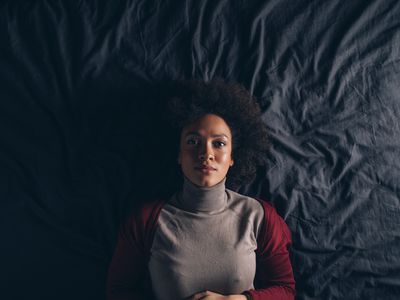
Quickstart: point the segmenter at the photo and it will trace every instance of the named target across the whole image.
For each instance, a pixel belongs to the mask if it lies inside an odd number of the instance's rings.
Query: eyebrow
[[[210,136],[214,138],[217,137],[224,137],[228,139],[230,138],[227,135],[223,134],[215,134]],[[197,132],[189,132],[185,135],[187,136],[189,135],[202,136]]]

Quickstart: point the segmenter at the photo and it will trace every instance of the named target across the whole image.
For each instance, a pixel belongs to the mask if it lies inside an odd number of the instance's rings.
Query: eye
[[[187,139],[186,144],[191,145],[197,145],[198,144],[198,140],[192,138],[188,138],[190,139]]]
[[[216,141],[212,144],[215,144],[213,145],[219,148],[226,146],[226,143],[222,141]]]

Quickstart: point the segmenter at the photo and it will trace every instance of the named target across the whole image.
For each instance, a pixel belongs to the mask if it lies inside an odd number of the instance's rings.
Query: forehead
[[[223,134],[227,136],[227,137],[231,137],[231,131],[228,125],[223,118],[217,115],[213,114],[207,114],[203,116],[185,126],[182,131],[182,136],[191,132],[195,132],[202,135],[218,135]]]

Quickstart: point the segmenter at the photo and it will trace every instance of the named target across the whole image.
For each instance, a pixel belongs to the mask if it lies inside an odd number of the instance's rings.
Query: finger
[[[197,293],[190,297],[190,300],[200,300],[208,296],[209,295],[209,291],[204,291]]]

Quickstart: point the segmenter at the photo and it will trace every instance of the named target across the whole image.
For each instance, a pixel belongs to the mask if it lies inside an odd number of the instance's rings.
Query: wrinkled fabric
[[[262,109],[264,121],[269,131],[271,148],[267,166],[260,168],[254,181],[236,189],[241,193],[271,200],[291,229],[293,241],[292,259],[296,281],[297,299],[398,299],[400,292],[400,162],[400,92],[400,4],[397,0],[311,1],[272,0],[268,1],[170,1],[139,0],[123,1],[49,1],[2,1],[0,5],[0,245],[0,291],[2,299],[104,299],[107,269],[115,246],[118,225],[137,202],[168,190],[176,160],[162,122],[163,84],[170,80],[195,78],[207,80],[219,77],[241,83],[255,95]]]

